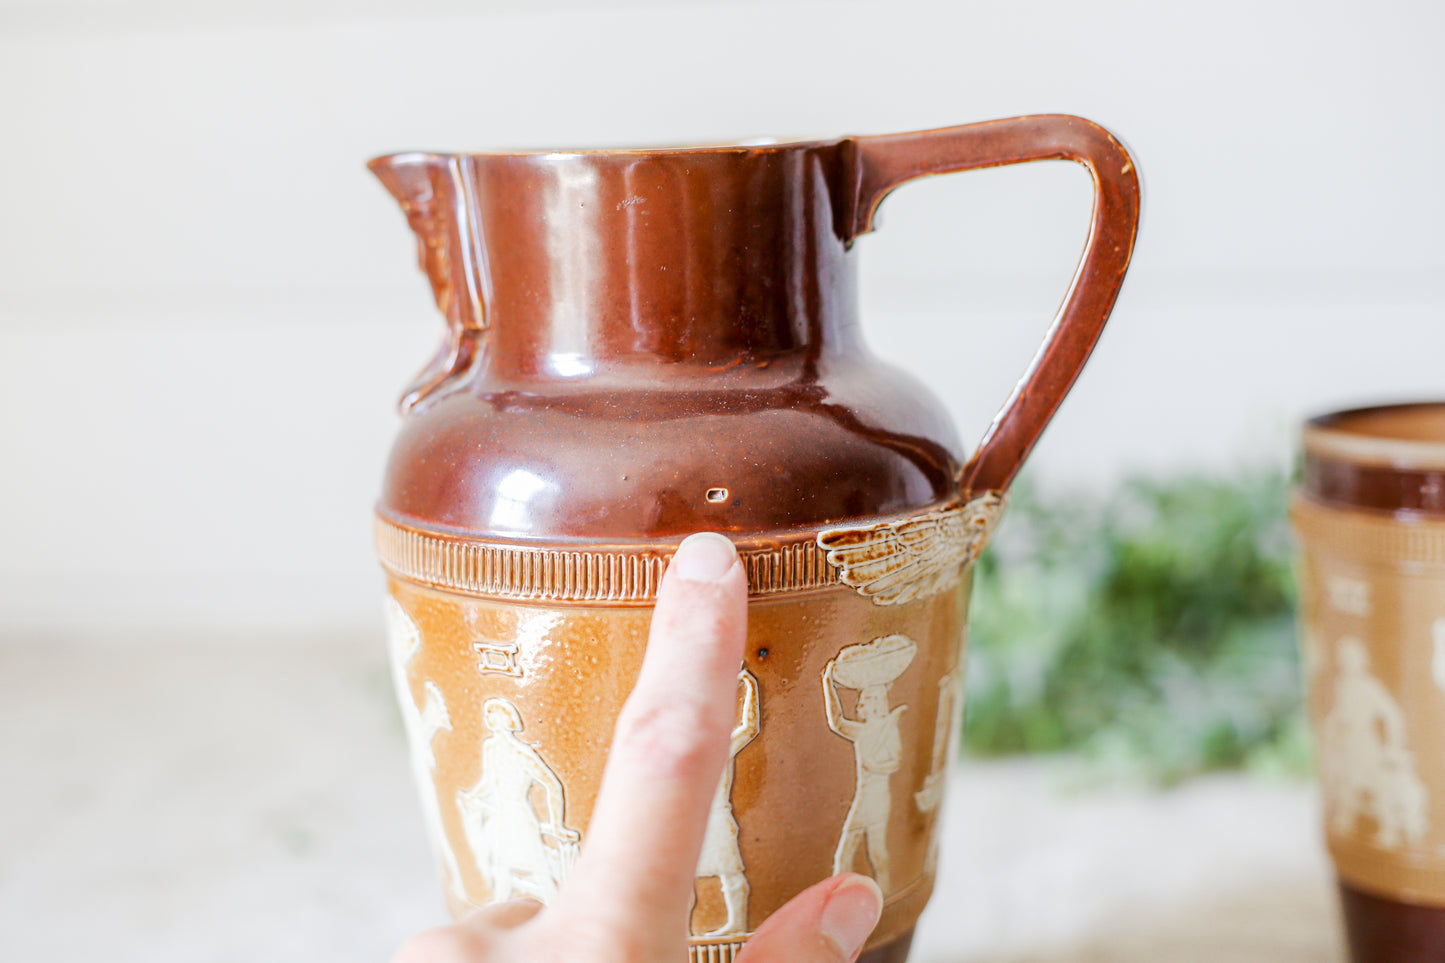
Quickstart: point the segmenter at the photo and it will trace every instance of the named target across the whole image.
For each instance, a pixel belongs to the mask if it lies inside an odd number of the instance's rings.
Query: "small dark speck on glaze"
[[[764,647],[757,650],[757,657],[761,660],[767,659],[770,653],[770,649]]]

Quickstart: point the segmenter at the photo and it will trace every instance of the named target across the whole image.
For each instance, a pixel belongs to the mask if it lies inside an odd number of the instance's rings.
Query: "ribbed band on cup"
[[[1445,567],[1445,519],[1417,517],[1364,510],[1354,510],[1323,504],[1303,495],[1295,495],[1291,502],[1290,513],[1296,532],[1312,551],[1322,552],[1373,565]]]

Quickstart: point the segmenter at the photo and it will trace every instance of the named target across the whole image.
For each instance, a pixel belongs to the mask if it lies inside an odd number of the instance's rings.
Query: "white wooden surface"
[[[432,873],[379,638],[342,646],[211,646],[142,644],[133,648],[20,644],[0,647],[0,752],[9,791],[0,794],[0,958],[28,963],[362,963],[385,960],[407,935],[444,920],[439,886]],[[919,930],[912,963],[1341,963],[1340,938],[1311,788],[1303,784],[1259,782],[1236,776],[1207,779],[1158,796],[1135,789],[1070,790],[1068,768],[1045,762],[962,764],[948,790],[939,884]]]

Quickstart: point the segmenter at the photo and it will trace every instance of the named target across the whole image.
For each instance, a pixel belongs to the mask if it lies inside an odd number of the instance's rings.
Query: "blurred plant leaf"
[[[974,754],[1080,751],[1103,771],[1120,772],[1166,783],[1209,770],[1250,767],[1276,772],[1303,772],[1308,765],[1293,615],[1292,548],[1285,519],[1286,482],[1277,474],[1258,474],[1232,480],[1200,478],[1129,482],[1107,497],[1044,497],[1026,484],[1017,489],[993,543],[976,567],[971,618],[966,745]]]

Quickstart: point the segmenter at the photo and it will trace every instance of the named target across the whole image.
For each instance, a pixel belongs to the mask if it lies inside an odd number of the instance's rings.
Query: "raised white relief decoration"
[[[426,834],[435,858],[443,873],[446,885],[456,899],[465,903],[466,895],[456,857],[447,843],[435,781],[436,760],[432,743],[439,732],[452,730],[451,720],[440,689],[430,681],[424,683],[424,703],[418,708],[410,687],[410,663],[421,649],[421,635],[418,627],[393,597],[386,597],[385,604],[392,676],[407,738],[413,778],[418,790]]]
[[[739,830],[732,811],[731,794],[734,780],[736,756],[760,733],[760,712],[757,678],[745,668],[739,674],[739,700],[737,722],[732,732],[729,757],[715,793],[696,872],[696,879],[718,878],[726,910],[726,920],[721,926],[702,934],[702,938],[712,939],[745,934],[747,926],[747,908],[750,891],[738,841]]]
[[[966,565],[978,557],[1005,504],[999,493],[988,492],[962,505],[919,516],[865,527],[834,529],[820,533],[816,539],[837,571],[839,579],[880,605],[900,604],[938,594],[957,584]]]
[[[1325,659],[1324,654],[1324,644],[1317,634],[1307,626],[1300,629],[1302,671],[1307,693],[1311,692],[1316,680],[1324,670]]]
[[[939,682],[939,697],[932,748],[931,766],[921,789],[914,794],[915,804],[921,812],[931,812],[936,809],[941,801],[946,781],[949,755],[953,735],[961,726],[962,700],[958,691],[960,671],[955,669],[942,677]]]
[[[1369,583],[1359,579],[1342,576],[1333,576],[1326,579],[1326,592],[1330,606],[1341,613],[1361,617],[1368,617],[1372,611]]]
[[[1360,639],[1341,637],[1336,648],[1337,671],[1332,705],[1322,724],[1320,769],[1325,802],[1332,826],[1339,834],[1351,831],[1360,816],[1372,817],[1376,824],[1375,845],[1387,849],[1398,849],[1406,845],[1419,846],[1428,830],[1428,794],[1417,773],[1414,753],[1409,749],[1406,722],[1401,709],[1385,686],[1371,674],[1367,649]]]
[[[500,674],[521,678],[523,672],[518,661],[519,645],[515,642],[501,642],[484,640],[472,642],[472,647],[477,656],[477,667],[480,672]]]
[[[482,705],[482,718],[490,734],[481,745],[481,774],[474,788],[456,794],[468,841],[479,872],[496,902],[526,895],[545,902],[550,901],[577,859],[581,834],[565,826],[565,799],[562,781],[533,748],[518,737],[525,725],[516,706],[504,698],[491,698]]]
[[[1433,621],[1431,628],[1433,646],[1431,667],[1432,671],[1432,676],[1438,688],[1445,692],[1445,618],[1438,618]]]
[[[962,670],[958,667],[941,678],[930,771],[925,777],[922,788],[914,794],[915,804],[921,812],[928,813],[935,811],[941,803],[947,778],[949,754],[954,734],[961,731],[964,700],[960,690]],[[941,836],[935,828],[931,835],[925,861],[925,872],[930,873],[936,870]]]
[[[899,718],[908,706],[889,707],[888,688],[907,668],[916,654],[918,644],[904,635],[891,635],[844,647],[826,666],[822,676],[828,727],[854,744],[856,785],[854,797],[846,816],[834,857],[834,874],[852,871],[860,846],[865,846],[871,874],[885,895],[891,891],[887,834],[891,805],[890,777],[901,766],[902,752]],[[858,691],[856,719],[845,716],[838,692],[840,686]]]

